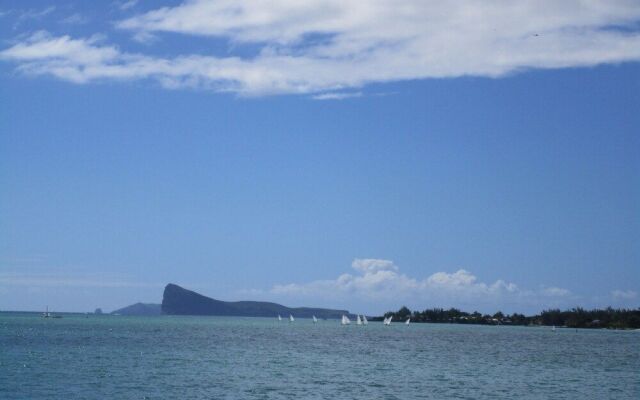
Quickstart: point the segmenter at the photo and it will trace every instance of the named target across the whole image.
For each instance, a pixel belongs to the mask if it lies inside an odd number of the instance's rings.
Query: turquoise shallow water
[[[62,319],[43,319],[36,315],[0,313],[0,399],[141,399],[170,398],[193,399],[372,399],[513,398],[640,399],[640,332],[625,331],[579,330],[515,327],[420,324],[383,326],[372,322],[367,327],[340,326],[338,321],[321,321],[315,325],[309,320],[300,319],[293,323],[260,318],[198,317],[166,317],[66,316]]]

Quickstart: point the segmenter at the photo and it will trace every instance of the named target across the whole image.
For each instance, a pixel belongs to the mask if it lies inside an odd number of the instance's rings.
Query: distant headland
[[[345,315],[352,315],[346,310],[302,307],[294,308],[287,307],[276,303],[255,301],[247,301],[227,302],[210,298],[190,290],[185,289],[177,285],[171,283],[165,286],[161,308],[161,313],[167,315],[201,315],[224,316],[271,317],[282,315],[283,317],[291,315],[302,318],[311,318],[315,316],[322,319],[338,319]]]
[[[143,303],[135,303],[135,304],[114,311],[110,314],[118,315],[129,316],[156,316],[161,314],[161,304]]]
[[[385,318],[392,317],[397,321],[403,321],[409,318],[411,322],[495,325],[548,326],[577,328],[640,329],[640,309],[614,309],[610,307],[603,309],[586,310],[580,307],[564,311],[557,309],[546,310],[537,315],[529,316],[516,313],[506,315],[499,311],[492,315],[488,314],[482,314],[478,312],[468,313],[455,308],[451,308],[447,310],[440,308],[427,309],[423,311],[412,311],[405,306],[396,312],[387,312],[381,317],[373,317],[372,321],[381,321]]]

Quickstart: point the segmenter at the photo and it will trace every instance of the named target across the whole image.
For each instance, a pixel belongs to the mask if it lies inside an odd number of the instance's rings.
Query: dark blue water
[[[212,317],[165,317],[67,316],[62,319],[43,319],[37,315],[0,314],[0,399],[151,399],[164,398],[199,399],[372,399],[513,398],[640,399],[640,331],[579,330],[517,327],[420,324],[383,326],[378,322],[365,326],[340,326],[338,321],[321,321],[315,325],[309,320],[300,319],[293,323],[273,319]]]

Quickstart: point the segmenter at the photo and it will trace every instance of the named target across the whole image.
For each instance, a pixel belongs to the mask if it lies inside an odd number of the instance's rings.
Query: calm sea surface
[[[66,316],[62,319],[43,319],[36,315],[0,313],[0,399],[145,399],[168,398],[191,399],[437,399],[447,398],[640,399],[640,331],[585,330],[512,327],[421,324],[383,326],[378,322],[365,326],[340,326],[338,321],[321,321],[315,325],[309,320],[299,319],[292,323],[260,318],[198,317],[170,317]]]

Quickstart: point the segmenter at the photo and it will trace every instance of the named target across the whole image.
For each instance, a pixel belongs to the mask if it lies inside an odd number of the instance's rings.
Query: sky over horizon
[[[533,313],[547,308],[640,307],[640,37],[640,5],[637,1],[401,2],[287,1],[16,1],[0,0],[0,310],[93,311],[97,306],[109,311],[140,301],[158,303],[169,281],[221,300],[268,300],[288,305],[344,308],[373,315],[400,308],[458,307],[468,311]]]

